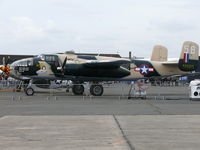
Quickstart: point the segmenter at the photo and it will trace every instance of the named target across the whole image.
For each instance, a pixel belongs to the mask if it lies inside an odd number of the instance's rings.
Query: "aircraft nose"
[[[15,65],[13,65],[13,62],[10,66],[10,74],[11,76],[16,73],[14,71]]]
[[[23,76],[27,76],[27,75],[29,72],[30,67],[34,66],[33,65],[33,58],[27,58],[19,60],[18,60],[14,62],[10,65],[10,76],[17,79],[21,79],[24,78],[22,79],[26,78]]]
[[[1,65],[0,70],[6,74],[8,76],[10,73],[10,66],[6,65],[7,66],[2,66]]]
[[[10,66],[10,76],[14,78],[18,78],[19,74],[17,67],[18,66],[18,62],[13,62]]]

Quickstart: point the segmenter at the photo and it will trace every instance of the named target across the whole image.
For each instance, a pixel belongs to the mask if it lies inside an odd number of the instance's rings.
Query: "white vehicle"
[[[200,80],[198,79],[194,80],[193,79],[190,83],[189,88],[190,86],[190,99],[200,99]]]

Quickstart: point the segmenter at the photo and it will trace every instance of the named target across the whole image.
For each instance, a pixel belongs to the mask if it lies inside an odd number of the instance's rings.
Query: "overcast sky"
[[[49,53],[62,52],[73,49],[76,52],[107,53],[118,53],[123,56],[128,56],[128,52],[132,51],[135,56],[143,56],[147,58],[150,57],[153,46],[157,44],[163,45],[168,48],[170,57],[178,57],[182,46],[183,41],[190,40],[200,44],[200,0],[113,0],[0,0],[0,54],[32,54]]]

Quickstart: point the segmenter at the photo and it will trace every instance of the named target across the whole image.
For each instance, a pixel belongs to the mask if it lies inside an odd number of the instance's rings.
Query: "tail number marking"
[[[191,54],[195,54],[196,50],[195,46],[191,46],[191,48],[189,45],[185,45],[187,46],[184,46],[184,52],[187,53]]]

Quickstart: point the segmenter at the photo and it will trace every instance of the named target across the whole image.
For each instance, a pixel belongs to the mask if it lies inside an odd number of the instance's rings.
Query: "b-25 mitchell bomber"
[[[122,58],[118,58],[97,56],[80,55],[70,54],[43,54],[33,58],[29,58],[20,60],[14,62],[9,66],[4,66],[0,69],[8,74],[8,70],[9,71],[10,76],[16,79],[24,81],[28,85],[25,91],[27,95],[33,95],[35,90],[31,87],[31,83],[40,83],[43,81],[70,80],[73,82],[72,91],[75,95],[81,95],[84,93],[84,89],[83,82],[90,82],[90,93],[95,96],[101,96],[103,93],[103,87],[100,83],[103,81],[131,80],[146,79],[157,77],[179,75],[184,75],[189,74],[196,69],[199,59],[199,47],[195,42],[188,42],[184,42],[179,60],[171,61],[167,61],[167,49],[162,46],[155,46],[153,51],[152,56],[150,61],[146,60],[131,60]],[[128,64],[130,65],[129,69],[121,66],[124,64]]]
[[[72,90],[75,95],[81,95],[84,93],[84,89],[83,82],[91,82],[90,91],[91,95],[99,96],[103,94],[103,86],[98,82],[105,81],[113,81],[130,75],[130,71],[120,65],[130,63],[129,59],[109,57],[98,56],[82,55],[76,55],[72,53],[68,54],[43,54],[33,58],[29,58],[20,60],[14,62],[9,66],[3,67],[5,71],[9,70],[10,76],[16,79],[24,81],[26,84],[31,83],[46,84],[50,81],[63,80],[71,80],[73,83]],[[25,90],[27,95],[33,95],[34,91],[29,85]]]

